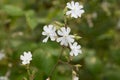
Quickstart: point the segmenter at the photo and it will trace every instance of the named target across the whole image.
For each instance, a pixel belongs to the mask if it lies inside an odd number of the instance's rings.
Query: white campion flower
[[[68,2],[66,7],[69,9],[71,9],[65,13],[67,14],[65,15],[70,15],[72,17],[76,18],[81,17],[81,16],[84,12],[83,8],[82,10],[83,6],[84,5],[80,5],[79,2],[70,1],[72,2]]]
[[[43,29],[44,31],[43,30],[42,35],[48,36],[42,41],[45,43],[47,42],[49,38],[53,41],[55,41],[57,36],[56,31],[55,33],[56,29],[53,25],[47,25],[49,26],[45,25]]]
[[[75,42],[74,43],[70,45],[70,50],[71,48],[70,55],[73,56],[73,55],[76,56],[78,55],[78,53],[82,53],[81,46],[77,44],[79,43]]]
[[[79,77],[75,76],[74,75],[72,80],[79,80]]]
[[[32,55],[30,51],[26,52],[24,52],[23,55],[20,56],[20,58],[22,61],[22,63],[23,65],[30,64],[30,62],[32,59]]]
[[[67,46],[73,43],[74,41],[74,37],[75,36],[71,35],[70,34],[71,29],[68,27],[67,28],[63,27],[61,28],[59,28],[61,29],[57,31],[57,32],[60,37],[57,38],[57,42],[60,42],[61,45]]]
[[[2,52],[0,52],[0,60],[2,60],[5,56],[6,55]]]
[[[5,76],[0,76],[0,80],[7,80],[9,79]]]

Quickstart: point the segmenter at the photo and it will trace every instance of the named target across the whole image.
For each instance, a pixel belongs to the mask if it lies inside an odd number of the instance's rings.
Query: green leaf
[[[37,17],[35,16],[35,12],[32,10],[30,10],[25,13],[27,23],[31,29],[33,29],[38,25],[39,21]]]
[[[23,16],[24,15],[24,11],[20,8],[16,6],[10,5],[6,5],[4,6],[3,6],[2,10],[6,13],[11,16]]]
[[[102,71],[102,67],[103,67],[102,63],[100,59],[94,56],[88,56],[90,57],[86,57],[85,62],[87,68],[91,73],[95,74],[95,75],[100,73]]]
[[[104,71],[104,76],[102,77],[106,80],[120,80],[120,75],[119,77],[120,71],[119,69],[108,69]]]

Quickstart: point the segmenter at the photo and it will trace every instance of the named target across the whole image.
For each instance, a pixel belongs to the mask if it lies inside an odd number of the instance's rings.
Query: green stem
[[[54,72],[56,68],[59,63],[59,61],[61,57],[64,50],[64,48],[63,46],[60,54],[56,63],[52,69],[49,75],[49,77],[52,77],[53,73]]]
[[[71,67],[72,68],[75,66],[69,63],[70,62],[65,62],[61,60],[59,62],[63,64],[65,64]]]
[[[64,16],[64,22],[66,28],[67,26],[67,18],[65,14]]]
[[[27,66],[27,71],[29,79],[30,80],[34,80],[33,74],[31,74],[30,69],[29,63]]]
[[[30,70],[29,63],[27,66],[27,71],[29,77],[31,75]]]

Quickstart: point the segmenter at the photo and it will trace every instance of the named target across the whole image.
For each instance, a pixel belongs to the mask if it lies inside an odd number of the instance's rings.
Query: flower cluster
[[[60,45],[65,46],[69,46],[71,50],[70,55],[73,56],[73,55],[76,56],[79,54],[77,53],[82,53],[81,49],[79,48],[81,48],[80,44],[79,46],[77,42],[73,42],[75,41],[74,37],[75,39],[75,36],[70,34],[71,30],[69,27],[62,27],[58,30],[56,32],[56,30],[55,26],[51,25],[47,25],[49,26],[44,26],[43,28],[44,32],[43,30],[42,35],[45,35],[46,37],[43,41],[43,42],[47,42],[49,37],[51,40],[52,41],[56,41],[60,43]]]
[[[76,56],[80,53],[81,54],[82,52],[81,47],[75,40],[75,36],[71,34],[71,28],[69,27],[65,24],[65,26],[60,27],[62,28],[56,29],[56,26],[55,26],[51,24],[49,25],[45,25],[43,28],[43,30],[42,35],[46,36],[43,40],[42,42],[45,43],[50,39],[51,41],[55,41],[59,43],[60,43],[61,46],[69,47],[71,51],[70,51],[69,55],[70,53],[70,56]],[[81,6],[78,2],[70,1],[72,2],[68,2],[66,7],[68,8],[68,12],[67,10],[66,13],[67,17],[68,15],[73,18],[76,18],[81,17],[81,16],[84,12],[82,4]],[[29,71],[29,65],[26,64],[30,64],[30,62],[32,59],[32,55],[30,51],[26,52],[23,52],[23,55],[20,55],[20,60],[22,60],[22,64],[25,65],[27,65],[27,68],[29,76],[31,79],[31,75]],[[76,73],[74,73],[73,77],[72,75],[72,80],[79,80],[79,77],[76,76]],[[7,80],[9,79],[3,76],[1,78],[0,76],[0,80]],[[6,55],[4,55],[0,53],[0,61],[4,56]],[[49,77],[45,80],[50,80],[50,77]]]
[[[80,44],[79,46],[77,42],[75,42],[75,36],[70,34],[71,30],[68,26],[64,27],[65,26],[62,27],[58,30],[55,29],[57,28],[53,25],[45,25],[43,28],[44,32],[43,30],[42,35],[46,36],[45,40],[44,38],[43,41],[45,43],[48,41],[49,37],[51,41],[56,41],[60,43],[60,45],[68,47],[66,46],[69,46],[70,50],[71,48],[70,55],[72,56],[76,56],[79,54],[77,53],[82,53],[81,48]],[[81,14],[84,13],[84,10],[81,9],[84,7],[77,2],[72,1],[67,3],[67,8],[70,9],[70,10],[66,12],[66,15],[72,15],[70,16],[76,18],[81,17]]]

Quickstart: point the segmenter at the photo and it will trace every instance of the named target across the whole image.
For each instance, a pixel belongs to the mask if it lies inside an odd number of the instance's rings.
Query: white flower
[[[7,80],[9,79],[5,76],[0,76],[0,80]]]
[[[76,43],[78,42],[75,42],[71,45],[70,46],[71,50],[70,55],[73,56],[73,55],[76,56],[79,54],[77,53],[82,53],[82,50],[80,48],[82,47]]]
[[[27,65],[25,64],[29,64],[32,59],[32,55],[30,51],[26,52],[24,52],[23,55],[20,56],[21,61],[22,59],[22,64]]]
[[[49,38],[53,41],[55,41],[57,36],[56,31],[55,33],[56,29],[53,25],[47,25],[49,26],[45,25],[43,29],[44,31],[43,30],[42,35],[48,36],[43,40],[43,42],[47,42]]]
[[[5,56],[6,55],[2,52],[0,52],[0,60],[2,60]]]
[[[80,15],[84,13],[84,10],[82,8],[84,7],[77,2],[72,1],[67,3],[67,8],[70,9],[70,10],[66,12],[66,15],[71,15],[71,17],[77,18],[82,16]]]
[[[71,30],[69,27],[65,28],[66,27],[62,27],[61,29],[57,31],[57,32],[60,37],[58,39],[57,37],[57,42],[60,42],[61,45],[67,46],[74,42],[74,36],[73,35],[69,35],[69,34]]]
[[[72,80],[79,80],[79,77],[75,76],[74,75]]]

